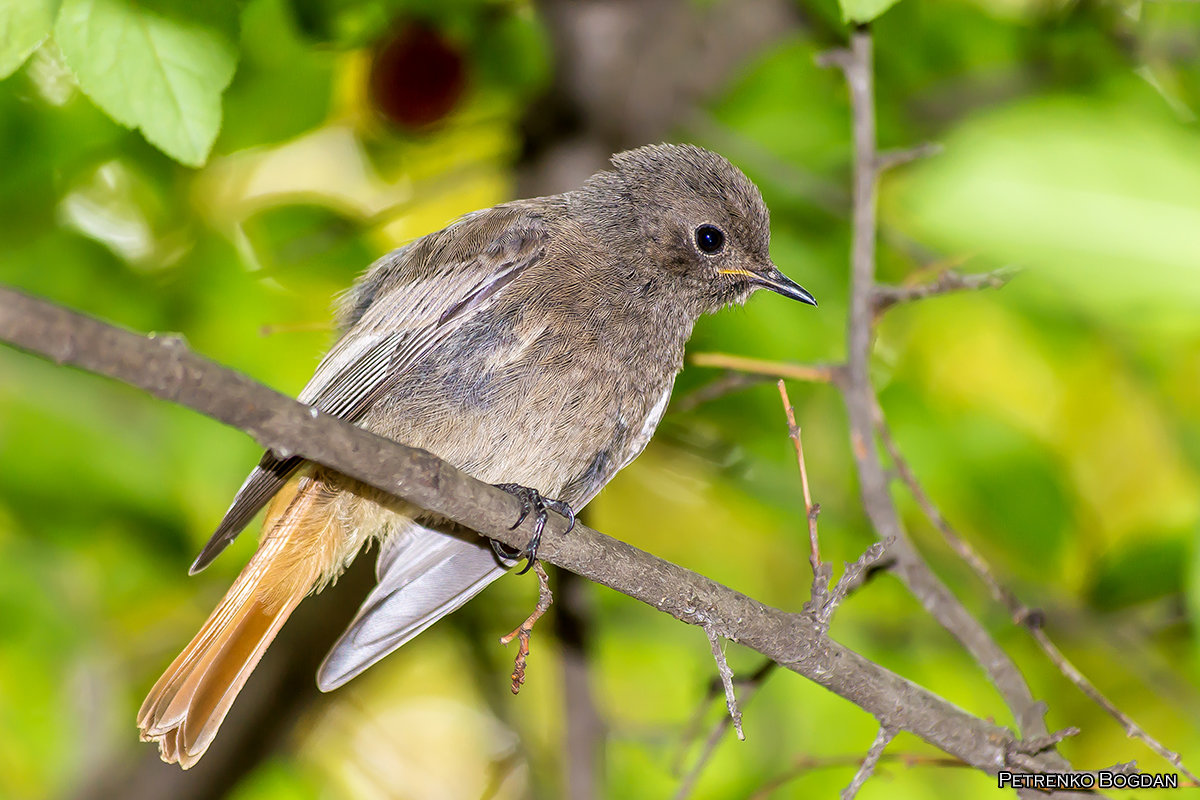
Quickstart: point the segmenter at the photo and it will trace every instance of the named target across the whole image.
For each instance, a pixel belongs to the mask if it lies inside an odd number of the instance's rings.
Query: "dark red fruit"
[[[373,105],[382,115],[401,128],[410,129],[425,128],[443,119],[455,106],[461,97],[466,83],[466,70],[464,57],[460,50],[437,30],[420,23],[410,23],[383,40],[376,51],[370,73],[370,98]]]

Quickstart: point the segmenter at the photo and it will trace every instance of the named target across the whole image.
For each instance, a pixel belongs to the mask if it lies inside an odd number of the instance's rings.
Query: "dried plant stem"
[[[690,358],[690,362],[697,366],[723,368],[745,373],[756,374],[777,378],[784,378],[808,382],[833,383],[837,381],[840,368],[836,365],[817,364],[811,365],[772,361],[714,352],[702,352],[693,354]]]
[[[540,561],[535,561],[533,568],[539,584],[539,599],[533,612],[514,630],[500,639],[500,643],[506,646],[515,639],[519,639],[519,648],[514,661],[514,667],[511,677],[511,690],[514,695],[518,694],[525,680],[526,663],[530,650],[529,644],[534,626],[550,607],[553,601],[553,596],[549,586],[548,577]]]
[[[820,507],[812,501],[800,429],[795,419],[794,408],[787,393],[784,380],[780,379],[777,384],[785,412],[790,437],[794,443],[800,475],[810,542],[810,564],[815,579],[821,572],[821,563],[817,523]]]

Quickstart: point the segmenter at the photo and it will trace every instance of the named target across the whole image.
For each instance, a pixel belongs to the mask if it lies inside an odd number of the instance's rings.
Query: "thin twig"
[[[914,285],[874,285],[872,292],[873,315],[877,317],[895,305],[958,292],[1004,287],[1012,278],[1015,272],[1008,267],[982,273],[962,273],[949,269],[941,272],[933,282]]]
[[[1080,733],[1080,729],[1076,727],[1069,727],[1045,736],[1013,742],[1005,755],[1005,765],[1011,770],[1035,774],[1039,772],[1033,759],[1041,753],[1055,748],[1059,743],[1067,738],[1076,736]],[[1136,762],[1129,762],[1133,767],[1136,772]]]
[[[1080,731],[1078,727],[1071,726],[1054,732],[1046,736],[1030,739],[1021,740],[1014,743],[1013,750],[1027,755],[1035,755],[1052,748],[1066,739],[1080,735]]]
[[[856,561],[846,563],[844,571],[832,590],[828,592],[816,614],[818,622],[823,629],[828,630],[834,613],[851,590],[861,584],[862,577],[869,569],[882,561],[896,539],[890,538],[882,542],[878,542],[868,547]]]
[[[702,771],[707,765],[725,733],[732,724],[731,716],[724,714],[713,726],[696,761],[681,782],[673,800],[684,800],[691,794]],[[682,738],[680,753],[673,770],[677,775],[681,772],[683,759],[690,744],[697,736],[711,702],[724,689],[719,680],[711,683],[705,697],[698,707]],[[747,706],[767,678],[777,667],[777,663],[767,660],[747,678],[734,678],[734,684],[741,689],[741,706]]]
[[[1048,636],[1039,624],[1034,624],[1036,617],[1030,616],[1025,625],[1035,640],[1050,660],[1075,686],[1121,725],[1127,737],[1141,741],[1194,783],[1200,783],[1200,779],[1183,764],[1180,754],[1165,747],[1113,703],[1093,684],[1089,681],[1061,651]]]
[[[789,435],[794,443],[800,475],[808,527],[810,548],[810,563],[814,578],[818,578],[821,573],[821,563],[817,523],[817,518],[820,512],[820,506],[813,503],[808,478],[800,429],[795,419],[794,408],[787,393],[784,380],[780,378],[777,384],[787,420]]]
[[[727,662],[718,634],[711,626],[703,625],[704,630],[710,641],[711,649],[725,693],[727,709],[739,740],[744,742],[745,736],[742,727],[742,714],[737,702],[734,690],[733,673]]]
[[[671,404],[672,412],[688,412],[708,403],[747,388],[770,381],[770,376],[760,374],[731,371],[726,372],[717,378],[685,394]]]
[[[529,645],[532,631],[537,622],[549,608],[553,601],[553,596],[548,584],[548,577],[540,561],[534,561],[533,571],[537,577],[539,585],[539,598],[535,609],[518,627],[508,634],[500,638],[500,643],[506,646],[515,639],[519,639],[519,648],[514,661],[514,667],[511,677],[511,690],[514,695],[518,694],[525,680],[526,664],[530,649]]]
[[[1047,657],[1062,674],[1082,692],[1118,722],[1128,737],[1139,740],[1194,782],[1200,782],[1183,764],[1179,753],[1165,747],[1116,706],[1070,662],[1044,630],[1044,613],[1026,605],[1000,581],[984,559],[949,523],[924,488],[899,450],[880,408],[875,406],[876,424],[880,438],[891,458],[896,474],[906,486],[925,515],[952,549],[978,576],[994,599],[1006,608],[1014,622],[1026,628]]]
[[[828,631],[833,614],[852,588],[860,585],[863,574],[872,566],[880,562],[894,538],[872,545],[855,562],[846,564],[843,574],[833,589],[828,590],[832,567],[821,562],[817,521],[820,510],[819,504],[814,504],[810,490],[800,428],[797,423],[784,380],[780,379],[777,384],[787,420],[790,435],[796,450],[808,525],[810,549],[810,564],[813,575],[811,598],[808,606],[821,630]]]
[[[792,767],[786,772],[769,781],[749,796],[748,800],[766,800],[787,783],[809,772],[817,770],[861,765],[866,757],[861,755],[827,757],[805,756],[794,759]],[[885,753],[878,759],[878,763],[897,763],[907,768],[922,766],[949,768],[969,768],[969,764],[953,758],[912,753]]]
[[[841,800],[854,800],[858,792],[872,774],[887,745],[894,739],[897,730],[882,724],[872,745],[859,767],[851,782],[841,793]]]
[[[900,286],[912,286],[934,280],[943,273],[949,271],[960,270],[972,261],[977,254],[966,252],[958,252],[948,255],[930,249],[900,233],[895,228],[885,227],[880,230],[881,241],[886,242],[889,248],[903,255],[914,264],[901,281]]]
[[[924,489],[901,452],[882,413],[882,409],[876,400],[873,412],[876,430],[892,463],[896,475],[904,483],[923,512],[951,548],[981,579],[994,599],[1004,605],[1014,617],[1026,615],[1029,611],[997,578],[983,557],[950,525]]]
[[[811,365],[772,361],[714,352],[702,352],[693,354],[689,361],[696,366],[724,368],[741,372],[764,375],[776,378],[784,378],[808,382],[829,383],[837,383],[840,365],[815,364]]]
[[[939,143],[933,142],[927,142],[913,147],[886,151],[878,153],[875,162],[875,170],[881,172],[921,159],[940,154],[943,150],[943,146]]]

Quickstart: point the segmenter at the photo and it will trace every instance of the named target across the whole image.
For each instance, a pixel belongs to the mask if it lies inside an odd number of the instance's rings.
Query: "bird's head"
[[[700,313],[711,312],[734,303],[741,303],[761,287],[810,305],[818,304],[810,293],[779,271],[769,257],[770,219],[759,190],[737,167],[713,152],[690,145],[652,145],[613,155],[612,161],[637,213],[650,264],[668,273],[676,287],[698,305]]]

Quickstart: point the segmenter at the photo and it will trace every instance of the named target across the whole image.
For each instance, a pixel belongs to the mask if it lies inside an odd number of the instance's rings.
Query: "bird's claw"
[[[525,574],[535,562],[540,541],[548,519],[547,511],[552,510],[568,519],[568,526],[563,533],[568,533],[575,527],[576,519],[574,511],[569,504],[564,501],[545,498],[535,489],[517,484],[496,484],[496,488],[501,489],[518,498],[521,502],[521,511],[519,517],[509,530],[516,530],[532,512],[535,516],[534,533],[527,545],[521,550],[514,550],[494,540],[489,540],[495,553],[502,559],[509,560],[527,559],[526,565],[517,575]]]

